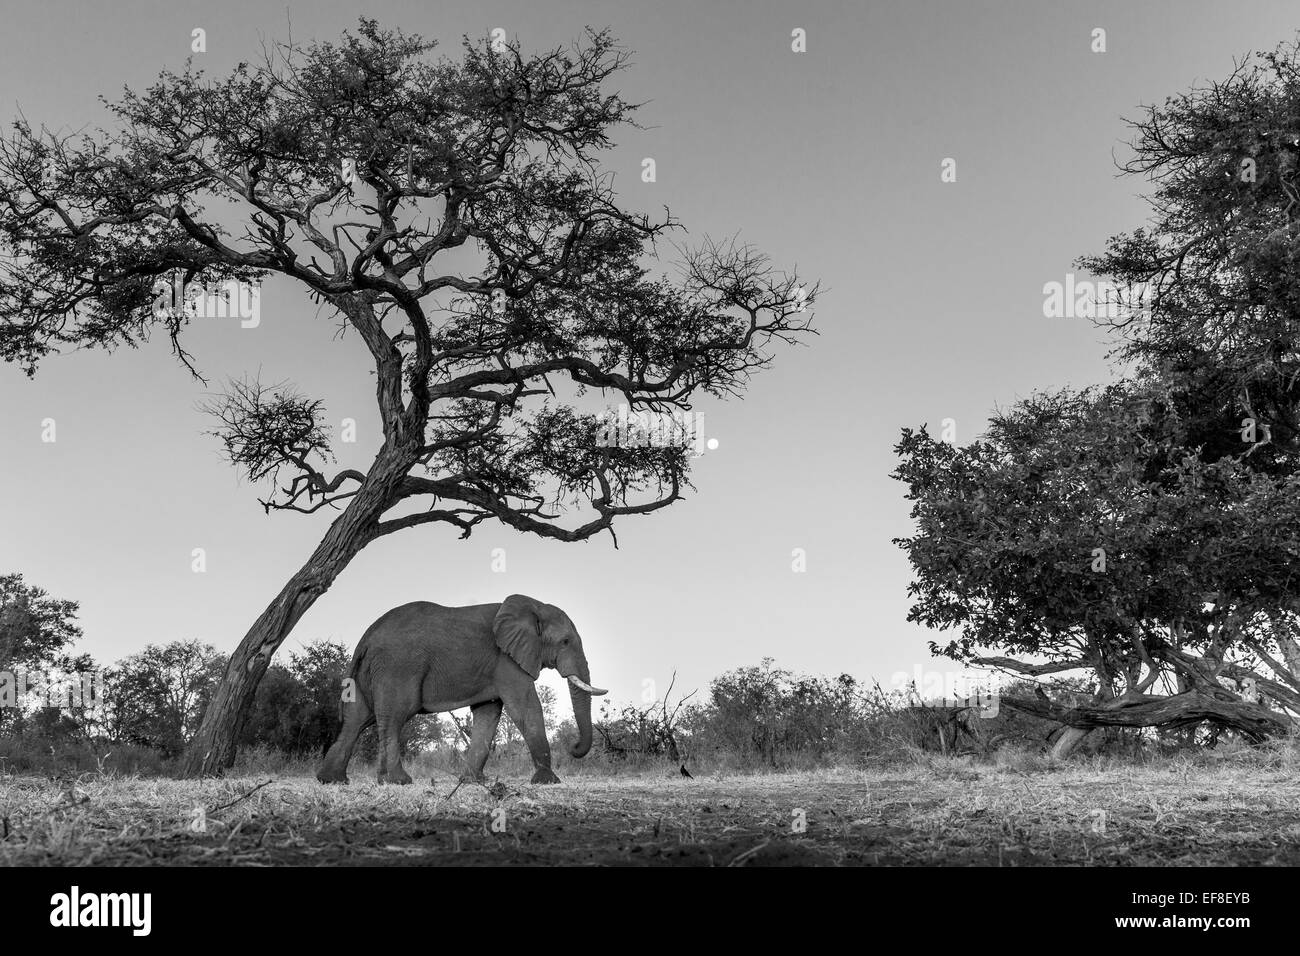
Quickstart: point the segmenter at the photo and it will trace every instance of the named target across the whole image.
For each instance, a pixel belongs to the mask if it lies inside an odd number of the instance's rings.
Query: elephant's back
[[[426,601],[415,601],[391,609],[376,620],[364,633],[360,644],[374,645],[418,639],[425,642],[437,636],[451,637],[480,632],[484,628],[489,628],[500,604],[492,604],[452,607]]]

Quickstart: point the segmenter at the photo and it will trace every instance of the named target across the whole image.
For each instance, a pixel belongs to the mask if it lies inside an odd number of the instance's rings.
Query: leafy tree
[[[1199,86],[1145,109],[1133,125],[1132,153],[1121,169],[1152,181],[1150,225],[1112,239],[1104,253],[1081,258],[1080,265],[1127,288],[1146,292],[1147,307],[1101,320],[1122,334],[1120,355],[1171,379],[1189,430],[1188,443],[1209,459],[1250,453],[1250,467],[1294,472],[1300,445],[1300,178],[1300,47],[1294,40],[1267,54],[1245,57],[1226,79]],[[1242,418],[1257,422],[1256,439],[1243,449]]]
[[[51,598],[43,589],[25,583],[21,574],[12,573],[0,576],[0,670],[24,668],[51,668],[57,666],[61,657],[81,636],[81,630],[75,621],[79,607],[77,602]]]
[[[1082,668],[1092,670],[1097,690],[1095,707],[1061,708],[1044,699],[1003,698],[1007,705],[1065,721],[1080,732],[1062,737],[1057,753],[1065,754],[1091,726],[1190,726],[1205,719],[1255,738],[1287,730],[1291,718],[1249,698],[1251,686],[1291,713],[1300,713],[1300,675],[1283,668],[1260,674],[1294,625],[1286,610],[1300,593],[1292,568],[1300,548],[1300,477],[1274,477],[1230,457],[1208,462],[1188,448],[1176,401],[1162,382],[1149,381],[1031,397],[992,419],[986,436],[962,448],[932,438],[925,429],[903,431],[895,477],[907,484],[917,534],[899,540],[916,572],[910,620],[961,635],[933,652],[961,661],[1040,676]]]
[[[91,673],[95,665],[88,655],[71,656],[70,649],[83,633],[75,620],[79,609],[77,602],[52,598],[41,588],[25,583],[21,574],[12,573],[0,576],[0,672],[8,675],[0,678],[5,687],[4,693],[16,695],[20,685],[19,674],[23,673],[22,685],[28,685],[27,677],[58,679],[61,674]],[[12,707],[0,703],[0,726],[21,734],[28,722],[24,718],[24,710],[33,703],[14,699]],[[66,714],[63,730],[69,732],[67,722],[73,719]]]
[[[342,678],[350,665],[351,651],[340,643],[321,640],[307,644],[301,653],[290,652],[290,669],[302,687],[308,707],[308,715],[303,721],[303,747],[316,750],[323,754],[337,736],[340,717],[339,705],[342,691]]]
[[[108,671],[106,682],[109,690],[110,734],[115,740],[160,749],[166,758],[180,755],[198,730],[201,718],[226,664],[226,658],[209,645],[193,640],[148,646],[140,652],[125,658]]]
[[[544,684],[537,684],[537,692],[541,703],[545,726],[551,730],[552,735],[560,722],[557,718],[557,709],[558,699],[555,691],[551,686]],[[499,747],[508,748],[516,744],[523,744],[522,732],[508,716],[504,715],[498,724],[496,735],[491,745],[492,751]],[[468,730],[472,722],[468,716],[461,723]]]
[[[606,32],[589,32],[574,48],[535,55],[466,40],[460,61],[431,59],[432,43],[364,20],[338,44],[281,45],[258,66],[242,64],[222,80],[165,73],[144,93],[129,91],[112,106],[121,130],[65,137],[18,122],[0,154],[0,355],[33,373],[42,358],[58,348],[134,346],[157,330],[166,333],[181,363],[196,369],[182,342],[189,314],[156,305],[156,286],[179,273],[187,283],[253,282],[272,275],[292,280],[357,335],[370,354],[382,434],[369,469],[330,472],[331,439],[320,401],[255,381],[236,383],[212,407],[228,457],[251,479],[273,481],[267,510],[341,510],[312,555],[274,597],[234,651],[187,759],[188,772],[213,772],[234,761],[239,724],[278,646],[360,549],[386,535],[425,524],[445,523],[464,537],[487,520],[562,541],[579,541],[674,503],[690,485],[686,441],[664,447],[611,445],[600,416],[576,404],[589,389],[645,411],[685,410],[698,395],[737,395],[771,359],[770,347],[806,332],[816,292],[745,246],[708,244],[685,254],[680,278],[651,273],[656,239],[678,224],[622,210],[596,158],[636,107],[604,88],[628,59]],[[565,515],[587,509],[586,519],[566,527]],[[472,250],[480,266],[457,268]]]
[[[538,685],[537,692],[542,708],[543,716],[548,727],[553,727],[557,722],[557,715],[558,697],[554,688],[549,685]]]
[[[259,685],[252,710],[243,726],[241,743],[246,745],[255,743],[288,753],[322,753],[332,743],[338,732],[342,676],[350,663],[351,653],[341,644],[318,640],[307,645],[301,653],[290,652],[288,665],[272,664]]]
[[[284,753],[297,753],[303,750],[304,722],[309,719],[303,688],[287,666],[272,663],[259,683],[251,709],[241,727],[240,743],[244,746],[259,744]]]
[[[1300,684],[1299,597],[1290,579],[1297,555],[1295,494],[1300,463],[1300,286],[1296,267],[1300,238],[1300,46],[1294,41],[1241,61],[1226,79],[1199,86],[1142,110],[1123,170],[1152,182],[1149,225],[1111,239],[1104,253],[1080,258],[1079,265],[1121,288],[1121,309],[1097,320],[1118,334],[1117,354],[1137,367],[1143,395],[1122,386],[1105,394],[1038,396],[995,421],[987,440],[961,450],[943,447],[923,433],[904,432],[898,476],[909,483],[920,524],[917,537],[903,541],[918,571],[913,618],[936,627],[957,626],[964,636],[943,651],[961,658],[995,647],[1048,662],[1015,664],[1022,673],[1041,675],[1076,666],[1092,667],[1097,677],[1098,707],[1071,712],[1076,730],[1106,724],[1180,726],[1203,718],[1254,736],[1280,731],[1297,711]],[[1238,687],[1251,681],[1278,710],[1262,712],[1221,685],[1229,676]],[[1092,575],[1087,557],[1093,547],[1107,547],[1107,572]],[[1146,693],[1167,683],[1169,698]],[[1128,398],[1142,411],[1119,411]]]

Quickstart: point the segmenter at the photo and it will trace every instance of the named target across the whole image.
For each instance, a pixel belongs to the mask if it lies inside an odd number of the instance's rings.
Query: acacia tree
[[[1286,651],[1296,632],[1290,608],[1300,594],[1300,577],[1292,571],[1300,546],[1300,478],[1270,476],[1230,457],[1207,463],[1185,444],[1185,427],[1166,385],[1150,382],[1035,396],[994,417],[985,436],[960,448],[919,431],[905,430],[897,449],[903,460],[894,476],[907,483],[918,533],[896,542],[906,549],[917,575],[908,592],[916,599],[908,618],[960,636],[932,652],[968,663],[1037,677],[1080,669],[1090,672],[1097,692],[1091,706],[1065,707],[1040,698],[1003,697],[1006,705],[1060,721],[1072,729],[1058,739],[1056,754],[1063,757],[1090,728],[1108,726],[1186,728],[1207,721],[1256,739],[1286,731],[1300,712],[1300,672]]]
[[[272,600],[237,647],[186,759],[188,773],[213,772],[233,762],[239,723],[273,654],[303,614],[365,545],[400,530],[440,522],[467,536],[484,520],[567,542],[588,539],[624,516],[651,513],[675,502],[689,485],[686,441],[662,447],[611,446],[599,415],[576,404],[588,389],[654,413],[689,408],[697,395],[734,396],[771,360],[770,346],[806,332],[816,292],[745,246],[710,244],[684,252],[680,277],[651,272],[658,236],[678,224],[622,210],[596,158],[637,107],[603,88],[628,60],[607,32],[589,32],[574,47],[526,57],[515,44],[465,43],[459,61],[432,58],[433,43],[364,20],[337,44],[283,45],[215,82],[187,69],[112,104],[120,130],[66,138],[19,122],[0,153],[0,355],[33,372],[42,357],[61,346],[133,346],[157,330],[165,331],[180,362],[196,369],[182,342],[189,314],[157,305],[156,283],[179,273],[185,283],[255,282],[273,274],[293,280],[361,337],[372,358],[383,438],[368,469],[331,470],[330,438],[320,401],[251,381],[239,382],[213,406],[229,458],[252,479],[272,479],[267,510],[340,510],[317,549]],[[574,691],[575,716],[589,724],[590,699]],[[477,251],[476,269],[456,268],[468,250]],[[561,521],[579,507],[591,512],[567,526]]]
[[[1104,253],[1080,258],[1079,265],[1146,295],[1148,307],[1097,320],[1121,334],[1120,356],[1170,379],[1188,427],[1190,443],[1209,459],[1250,451],[1250,467],[1283,472],[1295,471],[1300,456],[1300,41],[1240,61],[1228,77],[1170,97],[1129,123],[1134,135],[1122,170],[1152,183],[1150,225],[1111,239]],[[1241,434],[1243,419],[1253,420],[1260,440],[1243,449]]]

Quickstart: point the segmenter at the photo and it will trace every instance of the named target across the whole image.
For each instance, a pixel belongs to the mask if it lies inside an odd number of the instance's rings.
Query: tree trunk
[[[181,771],[186,776],[216,774],[234,764],[240,728],[273,655],[308,609],[324,594],[353,557],[374,539],[376,522],[390,505],[392,485],[406,473],[412,462],[385,449],[377,458],[364,483],[309,558],[254,623],[231,656],[225,672],[207,708],[199,729],[189,746]]]
[[[1075,749],[1092,731],[1087,729],[1067,726],[1054,744],[1050,753],[1050,757],[1055,760],[1063,760],[1069,757]]]
[[[667,751],[668,755],[673,762],[681,764],[683,763],[680,753],[680,749],[676,740],[674,731],[671,728],[666,731]]]
[[[1293,677],[1300,679],[1300,643],[1290,633],[1278,633],[1276,637],[1285,662]]]
[[[1206,721],[1235,730],[1253,741],[1287,734],[1292,725],[1290,718],[1258,704],[1208,695],[1197,691],[1166,697],[1138,694],[1127,694],[1097,705],[1066,706],[1043,699],[1003,697],[999,700],[1003,706],[1059,722],[1073,729],[1089,730],[1100,727],[1149,727],[1184,728]],[[1067,737],[1064,733],[1057,746]]]

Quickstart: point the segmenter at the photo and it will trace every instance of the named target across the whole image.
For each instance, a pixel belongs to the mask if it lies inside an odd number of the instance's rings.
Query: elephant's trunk
[[[591,695],[596,689],[591,687],[588,665],[584,655],[578,662],[579,673],[569,677],[569,688],[575,721],[579,735],[570,752],[573,757],[580,758],[588,753],[592,744]]]

